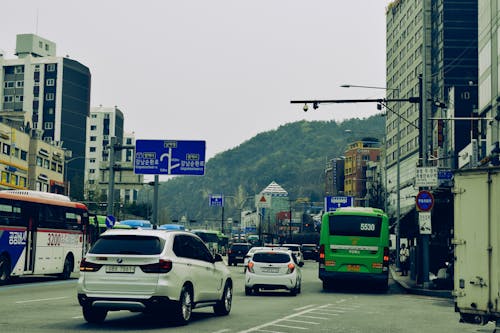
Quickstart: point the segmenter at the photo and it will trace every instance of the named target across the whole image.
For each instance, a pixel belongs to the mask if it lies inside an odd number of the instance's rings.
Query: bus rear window
[[[330,235],[350,236],[373,237],[380,237],[382,218],[374,216],[345,215],[331,215],[329,218],[329,225]]]

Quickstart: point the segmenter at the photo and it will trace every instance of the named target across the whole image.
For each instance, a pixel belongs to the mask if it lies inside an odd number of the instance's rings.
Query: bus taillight
[[[384,266],[388,266],[389,265],[390,255],[390,251],[388,247],[384,247],[384,249],[383,262]]]
[[[325,248],[324,244],[321,244],[319,248],[319,257],[320,261],[324,261],[325,257]]]

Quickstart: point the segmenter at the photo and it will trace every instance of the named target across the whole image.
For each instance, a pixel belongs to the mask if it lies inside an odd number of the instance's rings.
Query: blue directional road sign
[[[205,159],[206,141],[160,140],[136,140],[134,174],[174,175],[203,175],[205,170]]]
[[[344,207],[349,207],[353,206],[353,197],[351,196],[327,196],[324,198],[325,208],[325,212],[335,211],[337,208]]]
[[[116,218],[112,215],[108,215],[107,217],[106,215],[105,223],[107,228],[112,228],[114,226],[116,222]]]
[[[209,206],[222,207],[224,207],[224,199],[223,195],[217,194],[219,195],[210,195],[210,197]]]

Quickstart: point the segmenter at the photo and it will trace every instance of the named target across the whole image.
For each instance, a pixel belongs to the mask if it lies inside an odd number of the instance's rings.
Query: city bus
[[[322,219],[319,246],[319,277],[323,284],[323,289],[329,289],[337,282],[345,282],[358,281],[374,285],[378,290],[383,291],[387,290],[388,286],[389,260],[389,226],[388,217],[381,209],[365,207],[345,207],[323,214]]]
[[[0,195],[0,284],[4,284],[12,277],[43,274],[48,275],[56,275],[63,279],[68,279],[72,272],[78,272],[81,259],[90,246],[89,227],[89,216],[87,207],[81,203],[71,201],[68,197],[57,194],[24,190],[1,190]]]
[[[218,253],[224,255],[226,254],[228,247],[229,237],[216,230],[203,230],[192,230],[190,231],[199,236],[202,239],[213,254]]]

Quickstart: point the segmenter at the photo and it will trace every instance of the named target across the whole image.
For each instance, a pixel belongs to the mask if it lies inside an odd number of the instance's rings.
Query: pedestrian
[[[401,271],[401,275],[404,276],[408,275],[409,261],[409,249],[405,246],[407,245],[403,243],[401,246],[399,258]]]

